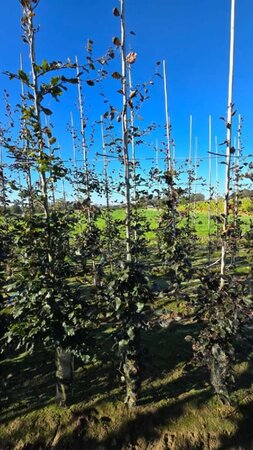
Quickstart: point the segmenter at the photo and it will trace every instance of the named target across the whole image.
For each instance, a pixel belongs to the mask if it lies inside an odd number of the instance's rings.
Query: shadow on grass
[[[176,435],[172,433],[170,434],[165,431],[167,427],[184,413],[184,408],[186,403],[193,400],[199,405],[208,399],[211,393],[203,392],[186,397],[188,399],[180,399],[169,405],[163,406],[153,411],[143,411],[137,408],[133,413],[125,412],[126,421],[115,431],[106,429],[107,425],[104,424],[105,437],[101,439],[92,437],[88,438],[86,434],[89,426],[88,422],[85,416],[79,421],[71,436],[70,435],[60,438],[53,448],[56,450],[96,450],[100,449],[107,450],[136,449],[145,450],[150,443],[153,449],[166,449],[175,448],[185,450],[196,450],[204,447],[202,442],[199,447],[197,443],[192,437],[182,436],[184,440],[181,447],[170,447],[170,441],[176,440]]]
[[[237,431],[231,436],[227,437],[227,436],[221,439],[221,444],[218,450],[253,450],[253,436],[252,419],[253,401],[251,395],[251,400],[248,404],[238,407],[236,411],[243,419],[239,420],[235,416],[234,421],[236,424]],[[230,419],[233,420],[233,417]]]
[[[5,423],[16,418],[54,403],[55,397],[55,378],[54,353],[40,348],[32,355],[14,355],[0,363],[2,382],[0,386],[0,398],[1,404],[0,423]],[[188,362],[191,357],[191,345],[184,340],[185,335],[191,331],[189,327],[177,326],[176,330],[151,330],[143,333],[144,355],[142,373],[143,382],[162,378],[166,374],[174,369],[181,362]],[[108,394],[118,388],[119,384],[117,377],[117,363],[112,348],[112,339],[105,337],[107,350],[99,355],[100,359],[98,364],[87,366],[80,365],[76,370],[73,393],[71,404],[86,402],[93,400],[108,398]],[[153,402],[152,392],[145,391],[146,403]]]
[[[52,353],[39,350],[32,355],[23,354],[11,357],[1,362],[0,369],[1,367],[2,382],[0,386],[0,400],[1,404],[0,419],[0,423],[4,423],[21,415],[40,408],[49,404],[54,394],[54,361]]]
[[[237,377],[235,387],[235,394],[238,401],[234,408],[234,409],[229,418],[234,423],[236,430],[231,436],[226,436],[221,439],[221,444],[218,450],[253,450],[253,431],[252,422],[253,400],[253,392],[252,388],[253,374],[252,347],[252,342],[247,342],[243,341],[237,348],[239,362],[243,362],[247,361],[247,368]]]
[[[196,436],[190,431],[182,435],[168,431],[176,420],[185,414],[185,409],[191,403],[194,410],[199,411],[212,395],[211,391],[205,388],[208,377],[207,372],[190,366],[192,354],[191,344],[184,339],[187,334],[194,335],[198,329],[197,324],[176,324],[174,328],[156,329],[143,332],[143,345],[149,349],[145,354],[142,378],[143,386],[138,407],[132,414],[119,401],[123,399],[122,390],[118,388],[118,382],[115,376],[116,365],[109,339],[107,351],[101,357],[100,363],[89,367],[80,366],[77,370],[72,404],[75,408],[68,409],[69,422],[65,431],[61,421],[61,414],[57,413],[59,417],[59,423],[53,424],[49,438],[34,437],[30,444],[20,448],[24,450],[76,450],[145,449],[154,444],[152,448],[163,449],[194,450],[208,448],[208,436]],[[35,356],[24,355],[23,357],[9,359],[1,363],[1,371],[7,383],[7,387],[1,386],[0,393],[2,412],[0,417],[3,423],[18,417],[20,422],[11,442],[20,438],[22,434],[22,415],[54,403],[54,356],[52,352],[39,351]],[[253,395],[247,402],[243,402],[229,419],[236,430],[233,435],[220,438],[220,447],[209,447],[223,450],[242,448],[246,450],[253,449],[253,433],[252,422]],[[250,389],[252,378],[252,368],[249,363],[238,377],[235,390]],[[238,349],[242,363],[246,360],[249,348],[243,345]],[[103,417],[102,413],[93,414],[89,411],[92,409],[105,410],[110,417]],[[14,446],[2,446],[0,441],[0,448],[11,450]],[[119,415],[114,427],[113,415]]]

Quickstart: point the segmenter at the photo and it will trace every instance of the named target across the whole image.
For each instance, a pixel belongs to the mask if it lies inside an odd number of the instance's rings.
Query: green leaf
[[[55,137],[51,137],[49,140],[49,144],[52,145],[56,142],[56,138]]]
[[[49,65],[47,61],[47,60],[44,59],[42,62],[41,66],[44,72],[45,72],[49,69]]]
[[[21,80],[28,84],[29,84],[29,78],[27,74],[22,70],[19,70],[18,73]]]
[[[47,116],[52,115],[52,111],[51,110],[47,108],[41,107],[43,111]]]
[[[136,307],[137,305],[137,311],[138,313],[142,311],[144,307],[144,303],[137,302]]]
[[[115,302],[115,311],[118,311],[121,305],[121,303],[122,303],[120,298],[118,297],[116,297]]]

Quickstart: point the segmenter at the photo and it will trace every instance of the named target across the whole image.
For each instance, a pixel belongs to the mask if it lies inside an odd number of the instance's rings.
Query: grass
[[[139,210],[140,216],[144,218],[143,222],[147,221],[148,225],[149,223],[150,230],[145,234],[147,241],[153,242],[156,238],[156,231],[158,227],[158,224],[160,212],[155,208],[143,208]],[[196,220],[192,219],[192,223],[196,228],[196,234],[202,241],[207,239],[208,235],[208,217],[207,212],[198,212],[196,215]],[[122,208],[112,210],[112,217],[115,221],[119,221],[123,222],[125,218],[125,210]],[[245,233],[249,228],[250,223],[252,219],[252,216],[245,214],[241,216],[242,226],[242,232]],[[210,228],[211,234],[216,234],[216,223],[214,218],[211,219]],[[105,228],[105,220],[102,216],[98,220],[98,226],[101,231]],[[86,226],[81,222],[76,230],[79,232]],[[186,221],[184,217],[181,221],[182,225],[184,225]],[[124,232],[122,227],[122,237]]]
[[[144,357],[142,361],[142,392],[138,408],[131,412],[126,409],[123,402],[123,391],[115,377],[115,360],[112,349],[108,345],[108,353],[94,365],[77,365],[73,402],[68,408],[60,408],[54,405],[53,393],[54,377],[51,352],[39,351],[32,357],[26,354],[10,358],[1,363],[3,378],[7,384],[0,392],[1,400],[8,394],[8,399],[2,404],[0,434],[0,450],[15,449],[85,449],[94,450],[99,448],[120,450],[125,448],[154,449],[168,448],[187,449],[208,448],[212,449],[229,448],[220,446],[234,442],[251,420],[251,412],[253,397],[251,386],[252,368],[247,360],[248,348],[240,349],[241,360],[235,365],[236,383],[232,398],[237,401],[237,406],[224,406],[213,396],[208,384],[208,377],[206,372],[190,365],[192,356],[190,344],[183,339],[190,333],[197,333],[197,324],[186,323],[177,325],[172,329],[156,329],[143,332]],[[247,443],[253,436],[247,432],[242,439]]]
[[[40,348],[32,355],[26,353],[18,354],[14,352],[0,362],[2,381],[0,388],[0,450],[48,449],[61,450],[73,449],[77,450],[120,449],[156,450],[165,449],[228,449],[237,442],[250,450],[253,434],[250,427],[252,412],[253,393],[251,388],[253,369],[251,361],[251,344],[238,343],[237,363],[234,368],[236,383],[232,394],[233,406],[225,406],[214,397],[210,388],[207,370],[196,368],[192,361],[192,353],[191,344],[184,338],[189,335],[196,335],[200,326],[188,317],[188,306],[182,301],[168,303],[168,299],[160,297],[154,308],[182,314],[186,318],[163,329],[154,322],[151,329],[142,331],[142,387],[138,407],[129,412],[124,405],[124,391],[117,374],[118,365],[109,324],[102,323],[96,332],[98,361],[88,365],[76,360],[74,389],[71,404],[65,408],[59,408],[54,402],[55,389],[54,352]],[[243,256],[240,263],[243,267],[245,263]],[[200,262],[203,255],[199,254]]]

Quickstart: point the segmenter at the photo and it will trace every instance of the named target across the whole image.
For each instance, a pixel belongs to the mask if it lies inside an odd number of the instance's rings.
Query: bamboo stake
[[[75,59],[76,63],[76,67],[78,83],[78,99],[80,118],[81,141],[82,153],[83,159],[86,190],[88,199],[90,197],[89,182],[89,169],[88,160],[87,149],[85,133],[85,120],[83,108],[83,104],[82,85],[80,77],[80,72],[78,66],[78,58],[76,57]],[[89,213],[88,211],[89,221],[90,219],[90,208],[88,208]]]
[[[237,138],[235,138],[236,141],[234,146],[236,150],[235,158],[234,173],[234,183],[235,187],[234,192],[234,220],[235,238],[236,242],[235,242],[233,259],[233,263],[235,264],[238,250],[238,246],[237,239],[239,236],[240,227],[239,218],[239,194],[240,172],[240,167],[241,145],[241,129],[242,125],[241,120],[241,116],[239,113],[238,118]]]
[[[166,126],[167,149],[167,165],[168,171],[172,172],[171,171],[172,169],[171,152],[171,136],[170,121],[168,111],[168,101],[167,86],[166,67],[166,63],[164,59],[163,62],[163,69],[164,89],[164,94],[165,106]]]
[[[86,142],[85,129],[85,118],[83,108],[83,104],[82,85],[80,77],[80,73],[78,65],[78,57],[75,58],[76,63],[76,67],[78,83],[78,97],[80,117],[81,141],[82,152],[84,168],[84,174],[86,191],[88,203],[87,212],[87,217],[89,230],[91,231],[91,199],[89,174],[89,170],[88,155]],[[97,285],[96,266],[95,257],[96,256],[92,255],[93,279],[95,285]]]
[[[195,150],[194,161],[195,159],[194,168],[194,229],[196,226],[196,220],[197,216],[196,205],[197,184],[197,164],[198,146],[198,137],[196,137],[195,140]]]
[[[104,137],[104,131],[103,116],[101,116],[101,136],[102,140],[103,156],[103,161],[104,177],[105,187],[106,203],[106,207],[108,213],[110,210],[110,203],[109,190],[108,171],[108,163],[106,149]]]
[[[188,167],[188,203],[187,216],[188,228],[190,225],[190,217],[191,209],[190,205],[191,199],[191,191],[192,183],[191,179],[192,161],[192,132],[193,124],[192,115],[190,115],[189,135],[189,148]]]
[[[105,185],[106,207],[106,217],[107,227],[109,232],[109,236],[107,236],[107,250],[110,263],[110,267],[111,273],[113,269],[112,258],[112,240],[110,235],[110,231],[112,227],[111,215],[110,208],[110,200],[108,172],[108,162],[106,148],[104,136],[104,129],[103,116],[101,116],[101,134],[103,153],[103,158],[104,180]]]
[[[193,123],[193,119],[192,115],[190,115],[190,119],[189,136],[189,166],[191,166],[192,160],[192,135]]]
[[[24,137],[23,141],[23,145],[25,162],[25,175],[28,191],[28,199],[29,209],[32,214],[34,211],[34,207],[32,193],[32,182],[31,171],[28,158],[27,159],[26,151],[25,151],[28,147],[28,143],[26,139]],[[21,77],[20,81],[21,83],[21,97],[22,105],[24,108],[24,94],[25,96],[24,83]],[[23,70],[23,61],[22,54],[20,54],[20,70]],[[23,119],[23,131],[26,126],[26,121],[27,120]]]
[[[155,154],[155,159],[156,169],[158,176],[158,184],[157,182],[158,196],[160,193],[160,185],[159,168],[159,151],[158,142],[156,139]]]
[[[237,142],[236,149],[237,149],[236,154],[235,176],[235,206],[234,210],[235,214],[235,224],[236,228],[238,227],[239,207],[239,190],[240,172],[240,168],[241,146],[241,138],[242,118],[240,113],[238,116]]]
[[[211,254],[211,207],[212,187],[212,162],[211,158],[212,146],[212,118],[209,114],[209,133],[208,154],[208,262],[210,266]]]
[[[66,196],[65,181],[63,176],[62,179],[62,196],[64,204],[64,207],[66,207],[67,195]],[[59,147],[59,156],[62,161],[62,157],[61,152]],[[59,146],[60,148],[60,145]]]
[[[7,208],[6,205],[6,190],[5,183],[4,170],[3,159],[2,146],[0,146],[0,170],[1,188],[1,197],[3,208],[3,215],[6,215]]]
[[[219,222],[218,221],[218,210],[219,192],[219,181],[218,162],[218,139],[216,135],[215,138],[215,154],[216,152],[215,159],[215,166],[216,190],[216,198],[215,207],[216,225],[216,237],[218,237]]]
[[[78,174],[77,161],[77,153],[76,140],[76,136],[74,126],[74,121],[72,112],[70,112],[70,121],[71,133],[72,141],[73,153],[74,167],[75,177],[76,179]],[[79,187],[79,183],[77,181],[77,197],[78,201],[80,197]]]
[[[158,142],[156,139],[155,152],[155,165],[157,176],[157,205],[158,219],[158,223],[160,227],[160,225],[162,220],[160,208],[160,193],[161,185],[160,181],[159,164],[159,151]],[[160,254],[161,250],[160,235],[160,233],[157,233],[157,246],[159,254]]]
[[[121,8],[121,54],[122,76],[122,95],[123,99],[122,122],[122,136],[124,169],[125,189],[126,215],[126,224],[125,228],[126,234],[126,257],[127,261],[131,261],[132,257],[131,252],[131,196],[130,179],[129,162],[128,139],[128,116],[127,93],[126,64],[126,52],[125,29],[125,9],[124,0],[120,0]]]
[[[53,180],[51,183],[51,188],[50,186],[52,193],[52,201],[54,208],[56,203],[55,194],[55,188]],[[49,149],[49,152],[50,156],[53,156],[53,152],[52,147],[50,144],[49,138],[47,135],[47,145]],[[46,127],[49,128],[49,121],[47,116],[45,122],[46,123]],[[50,173],[50,179],[52,175],[52,174],[51,170]]]
[[[170,192],[169,193],[171,197],[172,203],[172,223],[173,237],[173,241],[176,237],[176,212],[175,197],[173,191],[173,171],[171,153],[171,128],[170,119],[168,111],[168,99],[167,86],[166,63],[164,59],[163,61],[163,68],[164,90],[165,111],[166,127],[167,149],[166,155],[167,169],[170,174],[171,179],[171,183],[169,187]]]
[[[221,290],[224,286],[225,280],[226,265],[227,243],[227,233],[229,213],[229,196],[230,190],[231,172],[231,145],[232,127],[233,105],[233,89],[234,67],[234,46],[235,24],[235,0],[231,0],[231,13],[230,36],[230,47],[229,68],[228,91],[228,98],[227,121],[227,133],[226,140],[227,144],[226,151],[226,161],[225,184],[224,213],[223,230],[222,240],[221,257],[221,269],[220,273],[221,277],[220,282],[220,286]]]
[[[35,44],[34,33],[35,35],[35,29],[33,23],[33,14],[30,14],[30,10],[27,15],[27,19],[29,26],[30,40],[29,38],[30,59],[31,65],[32,79],[33,81],[32,88],[34,99],[34,105],[35,115],[37,119],[38,125],[38,142],[40,157],[41,160],[43,160],[43,155],[45,147],[44,141],[42,133],[41,109],[40,107],[39,92],[38,77],[36,69]],[[46,219],[49,220],[49,213],[48,190],[47,181],[46,177],[46,173],[44,170],[40,170],[40,181],[42,197],[42,201],[45,215]],[[52,257],[49,254],[49,260],[51,261]]]
[[[131,139],[132,159],[132,172],[133,192],[133,197],[134,203],[136,206],[137,202],[137,195],[136,174],[136,158],[135,149],[134,128],[134,109],[130,107],[130,115],[131,135]],[[131,68],[131,64],[128,64],[128,75],[129,85],[130,93],[132,90],[132,79]],[[136,231],[135,233],[135,240],[136,238]]]

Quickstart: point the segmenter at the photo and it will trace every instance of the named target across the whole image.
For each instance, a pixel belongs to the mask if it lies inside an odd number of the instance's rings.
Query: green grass
[[[156,235],[155,230],[157,230],[158,226],[159,215],[162,213],[155,208],[143,208],[139,210],[140,215],[147,221],[150,227],[150,231],[146,233],[146,239],[149,241],[153,241],[156,239]],[[196,227],[196,231],[197,237],[201,238],[202,240],[208,237],[208,217],[207,212],[198,212],[196,215],[196,219],[192,218],[192,225]],[[245,214],[241,216],[242,228],[243,233],[249,229],[250,221],[252,220],[252,216]],[[112,219],[117,220],[124,221],[125,217],[125,209],[116,209],[112,211]],[[211,219],[210,228],[211,234],[216,234],[216,224],[214,219]],[[105,226],[105,220],[102,218],[98,218],[98,226],[102,231]],[[185,224],[186,220],[184,217],[181,221],[182,226]],[[122,233],[123,236],[123,230]]]
[[[235,365],[236,384],[232,397],[237,402],[237,406],[224,406],[213,396],[208,384],[208,373],[190,365],[192,353],[190,344],[185,341],[185,336],[197,332],[197,324],[187,322],[168,329],[156,328],[143,332],[144,355],[142,362],[142,390],[139,405],[134,411],[130,412],[125,408],[123,401],[123,390],[115,376],[115,357],[109,334],[106,354],[101,354],[98,362],[93,365],[77,365],[76,369],[73,402],[68,408],[59,408],[54,403],[54,373],[52,352],[41,351],[32,356],[25,354],[1,362],[2,379],[5,384],[0,391],[1,403],[0,450],[28,448],[33,449],[54,449],[58,450],[71,449],[119,449],[132,448],[135,444],[139,450],[150,448],[157,450],[165,447],[166,440],[172,444],[179,450],[203,448],[220,449],[222,444],[232,446],[240,438],[241,445],[248,442],[252,434],[247,427],[251,422],[251,412],[253,397],[251,389],[252,368],[248,361],[250,348],[239,349],[241,361]]]

